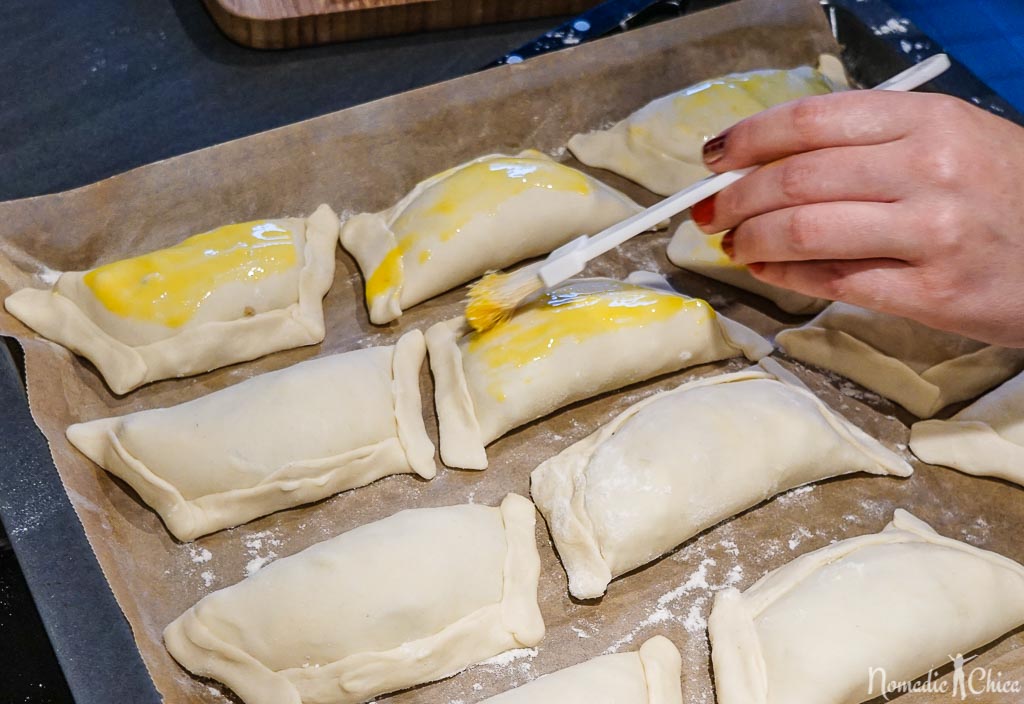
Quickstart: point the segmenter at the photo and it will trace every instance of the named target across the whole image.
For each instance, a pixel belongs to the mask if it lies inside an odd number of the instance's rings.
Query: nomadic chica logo
[[[889,679],[885,668],[868,668],[868,697],[876,697],[880,695],[887,701],[892,697],[912,692],[947,694],[954,699],[965,700],[969,698],[986,694],[1020,694],[1024,689],[1021,680],[1004,678],[1003,673],[984,667],[965,668],[965,665],[977,656],[966,658],[961,654],[949,657],[954,666],[951,678],[936,678],[934,669],[929,671],[926,677],[908,681],[894,680]]]

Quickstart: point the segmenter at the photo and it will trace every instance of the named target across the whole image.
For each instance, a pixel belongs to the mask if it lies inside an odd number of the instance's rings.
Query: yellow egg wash
[[[255,221],[230,225],[188,238],[175,246],[98,267],[84,274],[84,282],[103,305],[116,315],[177,328],[188,322],[202,306],[204,300],[217,288],[230,282],[254,282],[295,266],[297,260],[294,233],[272,222]]]
[[[795,98],[832,92],[830,85],[820,73],[813,71],[809,77],[803,71],[763,70],[708,80],[686,89],[674,102],[680,120],[689,125],[697,113],[713,111],[720,116],[714,122],[721,122],[721,117],[727,117],[724,122],[732,124],[763,109]],[[714,134],[703,134],[705,140]]]
[[[578,281],[549,292],[518,310],[511,319],[483,332],[470,334],[467,345],[470,353],[481,356],[490,368],[523,367],[547,356],[562,343],[578,343],[596,335],[627,327],[636,327],[665,320],[688,308],[703,313],[710,320],[715,312],[706,302],[617,281],[600,279]]]
[[[726,232],[722,232],[706,237],[707,246],[711,248],[717,256],[713,263],[720,266],[738,269],[744,269],[745,265],[737,264],[724,252],[721,246],[722,240]],[[697,259],[701,258],[695,250],[694,254]]]
[[[501,157],[475,163],[447,172],[435,183],[427,188],[391,225],[398,243],[367,280],[367,297],[373,299],[400,285],[403,273],[401,259],[407,253],[415,253],[422,265],[431,259],[430,247],[438,241],[446,242],[457,236],[473,218],[494,216],[501,205],[509,199],[532,189],[543,189],[566,193],[589,194],[592,189],[585,174],[544,158]]]

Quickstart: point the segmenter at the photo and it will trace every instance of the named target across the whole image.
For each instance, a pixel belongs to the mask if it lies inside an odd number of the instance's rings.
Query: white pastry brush
[[[544,290],[549,289],[580,273],[589,261],[685,210],[737,181],[757,167],[749,167],[708,177],[663,200],[651,207],[592,236],[584,235],[555,250],[545,259],[507,274],[492,272],[470,287],[466,312],[467,323],[478,331],[486,330],[510,317],[519,306]],[[905,91],[912,90],[935,78],[949,68],[950,62],[946,54],[936,54],[876,86],[874,90]]]

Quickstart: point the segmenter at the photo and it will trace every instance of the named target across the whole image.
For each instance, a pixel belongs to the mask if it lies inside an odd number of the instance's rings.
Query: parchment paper
[[[483,153],[538,148],[558,155],[570,135],[615,121],[657,96],[722,72],[813,63],[819,51],[837,51],[816,1],[746,1],[529,61],[448,82],[148,166],[75,191],[0,204],[0,296],[24,286],[39,286],[51,270],[82,269],[174,243],[186,236],[237,220],[307,214],[323,201],[345,214],[387,208],[422,178]],[[175,404],[318,355],[393,342],[402,332],[460,314],[461,290],[416,307],[390,327],[368,324],[360,276],[352,259],[339,249],[337,278],[325,302],[328,334],[325,342],[187,379],[158,382],[124,397],[113,397],[90,365],[37,336],[0,311],[0,333],[17,337],[25,348],[31,410],[51,445],[54,462],[159,691],[169,703],[234,699],[217,684],[192,678],[167,655],[160,638],[163,627],[205,594],[236,582],[269,561],[405,508],[475,502],[496,505],[509,490],[529,496],[529,473],[538,463],[590,433],[634,401],[697,376],[742,368],[741,360],[696,368],[577,405],[513,433],[490,447],[491,467],[484,472],[444,470],[430,483],[404,474],[308,506],[286,511],[183,545],[172,540],[158,518],[128,488],[76,453],[63,433],[74,422]],[[565,577],[540,519],[537,534],[543,562],[540,596],[549,634],[536,650],[511,653],[442,681],[388,697],[392,702],[475,702],[551,671],[606,652],[636,649],[649,635],[666,634],[683,650],[685,702],[713,702],[705,623],[714,590],[728,584],[744,588],[768,570],[833,540],[879,530],[902,505],[944,533],[1024,561],[1019,535],[1024,511],[1020,490],[1003,483],[922,466],[911,480],[856,476],[794,491],[708,531],[662,560],[614,582],[601,601],[571,602]],[[795,321],[762,300],[676,269],[663,256],[668,233],[641,238],[594,264],[588,274],[621,276],[641,267],[672,273],[672,283],[768,335]],[[889,404],[859,392],[850,383],[797,369],[827,401],[875,436],[904,451],[908,431]],[[648,205],[655,197],[608,173],[591,172]],[[979,663],[1003,654],[1024,642],[1019,633],[986,650]],[[422,380],[428,426],[436,438],[429,373]]]

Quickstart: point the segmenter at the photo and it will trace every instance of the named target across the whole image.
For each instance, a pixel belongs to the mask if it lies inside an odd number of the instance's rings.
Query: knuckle
[[[778,168],[779,189],[784,198],[791,203],[801,203],[806,201],[810,194],[810,187],[814,182],[814,169],[803,159],[790,158],[782,161]]]
[[[966,163],[963,152],[957,144],[949,143],[936,145],[927,151],[924,157],[924,165],[933,183],[943,188],[953,188],[962,183],[965,177],[965,169]]]
[[[820,232],[820,224],[818,219],[809,208],[793,208],[789,215],[787,238],[787,243],[793,254],[799,258],[804,258],[813,253],[818,243]]]
[[[943,202],[932,205],[928,213],[928,225],[926,229],[927,241],[921,244],[930,249],[941,253],[946,256],[957,253],[963,249],[966,218],[960,207],[953,203]]]
[[[826,102],[812,97],[798,100],[793,104],[791,114],[791,127],[798,142],[802,144],[813,144],[815,140],[821,133],[829,118],[829,110]]]

